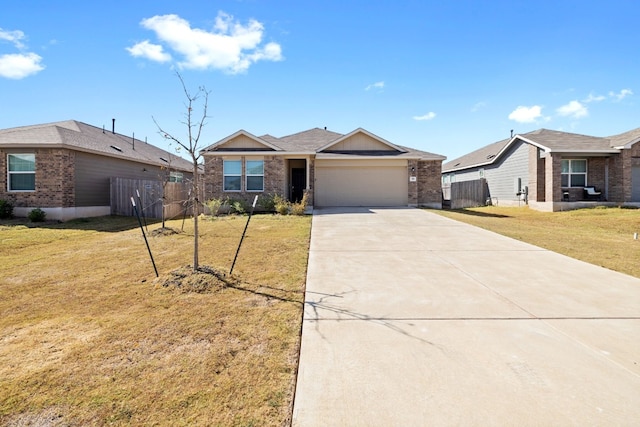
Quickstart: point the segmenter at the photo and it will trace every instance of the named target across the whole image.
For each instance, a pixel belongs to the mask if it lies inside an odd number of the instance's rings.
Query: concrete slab
[[[418,209],[356,209],[326,209],[314,212],[299,371],[293,418],[294,426],[357,425],[370,426],[451,425],[635,425],[640,418],[640,280],[593,266]]]

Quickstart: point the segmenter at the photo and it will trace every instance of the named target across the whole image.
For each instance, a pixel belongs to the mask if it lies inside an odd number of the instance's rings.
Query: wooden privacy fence
[[[482,178],[481,179],[469,181],[455,182],[450,184],[450,205],[451,209],[459,209],[471,207],[484,206],[488,198],[488,189],[486,179]]]
[[[143,212],[145,217],[154,218],[162,218],[163,200],[163,182],[158,180],[147,180],[116,178],[111,178],[111,194],[110,198],[111,202],[111,215],[134,216],[135,214],[131,202],[133,196],[138,206],[142,205]],[[173,218],[183,214],[186,204],[184,203],[188,198],[188,192],[190,183],[179,182],[165,182],[164,194],[165,218]],[[136,189],[140,193],[141,203],[138,201]],[[191,209],[187,212],[191,214]]]

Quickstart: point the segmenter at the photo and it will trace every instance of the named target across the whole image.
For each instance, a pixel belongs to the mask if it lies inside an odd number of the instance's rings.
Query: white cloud
[[[514,111],[509,114],[508,118],[517,122],[522,123],[531,123],[542,117],[542,112],[541,114],[542,107],[537,105],[529,107],[523,106],[518,106]]]
[[[383,89],[385,85],[384,81],[380,81],[369,85],[364,89],[367,91],[368,91],[372,89]]]
[[[171,55],[163,51],[163,47],[161,45],[157,45],[150,43],[147,39],[145,41],[138,43],[131,47],[125,48],[132,56],[145,58],[153,61],[160,62],[166,62],[171,60]]]
[[[44,65],[41,65],[42,57],[32,52],[21,52],[23,53],[5,54],[0,56],[0,77],[15,79],[21,79],[33,74],[35,74],[44,69]],[[24,33],[19,30],[10,31],[0,28],[0,41],[7,41],[12,43],[16,49],[22,50],[26,49],[26,45],[21,41],[26,38]]]
[[[605,96],[601,95],[593,95],[591,92],[586,99],[585,97],[585,99],[581,102],[588,103],[595,102],[599,102],[605,100],[606,98]]]
[[[191,27],[190,23],[174,14],[168,15],[159,15],[142,20],[141,24],[144,28],[154,31],[160,41],[182,58],[178,64],[181,68],[205,70],[210,69],[218,69],[233,73],[245,72],[253,63],[264,60],[273,61],[283,60],[281,46],[277,43],[271,42],[261,46],[264,28],[260,22],[252,19],[245,25],[235,21],[233,17],[223,12],[219,12],[216,18],[214,28],[210,31]],[[139,55],[155,61],[165,62],[170,55],[149,42],[147,47],[153,47],[155,56],[149,56],[150,50],[140,48],[141,42],[127,49],[132,55],[139,50],[145,53]]]
[[[419,121],[428,121],[433,119],[436,117],[436,113],[432,112],[428,112],[428,113],[421,116],[413,116],[413,119]]]
[[[577,119],[588,116],[588,110],[585,105],[576,100],[572,100],[567,104],[560,107],[555,111],[562,116],[568,116]]]
[[[20,41],[26,37],[23,32],[19,30],[10,31],[8,30],[4,30],[0,27],[0,40],[5,40],[11,42],[18,49],[22,49],[26,46]]]
[[[26,53],[22,54],[7,54],[0,56],[0,77],[3,77],[13,79],[20,79],[36,73],[44,69],[44,67],[41,63],[42,58],[38,55],[34,53]]]
[[[626,97],[629,96],[633,95],[633,91],[629,89],[623,89],[618,93],[616,93],[612,91],[609,92],[609,96],[613,98],[615,98],[615,100],[620,101]]]

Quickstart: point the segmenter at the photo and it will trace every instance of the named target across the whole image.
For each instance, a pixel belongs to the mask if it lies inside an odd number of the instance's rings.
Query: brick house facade
[[[45,210],[48,219],[65,220],[80,217],[107,215],[111,214],[110,185],[111,178],[158,180],[170,170],[187,179],[193,175],[191,163],[143,141],[119,134],[79,122],[68,121],[0,130],[0,199],[9,201],[14,206],[14,216],[25,216],[34,208]],[[20,172],[34,175],[27,188],[12,188],[11,176],[17,177]],[[25,171],[11,170],[9,159],[27,158],[34,170]]]
[[[383,206],[402,205],[441,208],[442,202],[439,171],[445,157],[394,145],[362,129],[358,129],[345,135],[316,128],[281,138],[268,135],[257,137],[245,131],[239,131],[202,150],[205,168],[206,198],[241,200],[250,204],[256,195],[279,195],[287,199],[293,200],[300,197],[300,185],[304,187],[309,206]],[[247,162],[263,162],[263,187],[258,191],[248,191]],[[225,189],[225,161],[241,164],[241,184],[237,184],[237,179],[229,176],[236,184],[231,188]]]

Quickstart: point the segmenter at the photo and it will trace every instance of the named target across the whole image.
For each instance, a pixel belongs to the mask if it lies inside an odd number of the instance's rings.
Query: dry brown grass
[[[561,212],[540,212],[527,208],[484,207],[450,211],[436,211],[445,216],[490,230],[506,236],[520,240],[587,262],[640,278],[640,240],[633,240],[634,233],[640,233],[640,209],[604,208],[584,209]]]
[[[0,425],[103,425],[282,425],[288,422],[296,369],[311,218],[254,215],[229,284],[201,292],[186,292],[173,286],[161,286],[172,270],[188,264],[192,258],[192,221],[186,221],[184,233],[149,237],[161,278],[156,280],[139,228],[132,218],[103,218],[30,228],[18,225],[0,226]],[[222,271],[230,267],[246,218],[230,217],[201,222],[200,262]],[[180,230],[181,221],[171,221],[168,226]],[[161,225],[150,225],[150,231]]]

